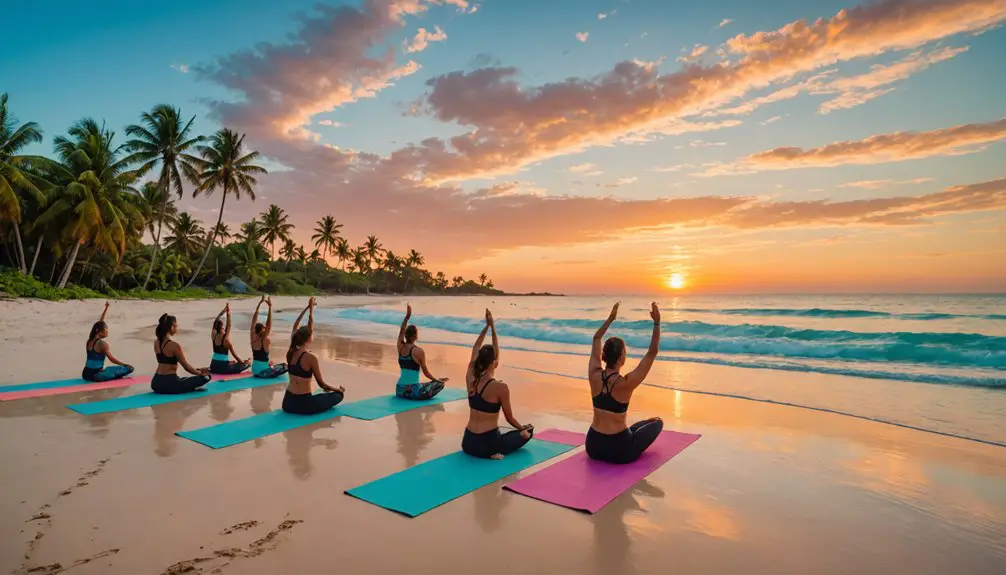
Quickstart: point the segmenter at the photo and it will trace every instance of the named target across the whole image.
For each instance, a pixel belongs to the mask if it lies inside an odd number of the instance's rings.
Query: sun
[[[668,277],[667,282],[668,287],[677,290],[685,288],[685,278],[683,274],[679,273],[673,273]]]

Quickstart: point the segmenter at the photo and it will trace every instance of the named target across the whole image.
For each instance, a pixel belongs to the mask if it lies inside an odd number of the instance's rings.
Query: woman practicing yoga
[[[154,349],[158,365],[157,369],[151,381],[151,388],[155,393],[168,394],[180,394],[192,392],[208,383],[211,379],[208,368],[193,368],[186,359],[181,345],[169,338],[177,332],[177,322],[175,317],[164,313],[159,319],[158,324],[155,330],[156,338]],[[177,367],[178,363],[193,376],[181,378],[177,375]]]
[[[464,433],[461,450],[474,457],[499,459],[521,448],[533,437],[533,425],[520,425],[512,413],[509,388],[506,384],[493,378],[499,357],[499,344],[492,316],[487,308],[485,325],[474,345],[466,376],[466,384],[469,396],[470,417]],[[515,429],[501,435],[498,426],[498,417],[501,407],[506,419]],[[488,329],[492,332],[492,344],[482,346]]]
[[[432,375],[426,365],[426,358],[424,350],[416,344],[418,337],[418,327],[408,324],[412,312],[411,306],[407,304],[407,312],[401,326],[397,340],[398,360],[401,371],[396,388],[396,395],[403,398],[418,400],[428,400],[435,396],[444,389],[444,384],[449,378],[437,378]],[[419,378],[420,370],[431,381],[420,383]]]
[[[209,369],[211,373],[223,375],[236,374],[248,369],[250,364],[239,358],[229,338],[232,323],[229,302],[214,321],[211,331],[211,339],[213,347],[213,354]],[[220,318],[226,314],[226,325]],[[232,354],[235,361],[229,360]]]
[[[273,365],[269,358],[269,353],[271,346],[272,310],[271,299],[262,296],[251,319],[250,343],[253,357],[252,372],[255,377],[269,379],[279,377],[287,372],[287,367],[285,363]],[[263,302],[267,304],[268,308],[267,320],[265,324],[258,323],[259,310]]]
[[[110,304],[106,302],[101,317],[92,327],[86,345],[86,361],[81,377],[87,381],[101,382],[119,379],[127,376],[134,371],[133,366],[120,362],[111,352],[110,345],[103,340],[108,336],[108,327],[105,320]],[[115,365],[105,368],[104,363],[106,358]]]
[[[320,363],[315,355],[309,351],[309,347],[313,339],[313,309],[315,305],[315,298],[311,297],[307,307],[299,315],[293,327],[290,347],[287,354],[287,363],[289,378],[289,384],[283,399],[282,410],[288,413],[306,415],[316,414],[330,409],[343,400],[345,391],[344,387],[333,388],[325,382],[320,370]],[[311,377],[315,378],[324,393],[312,394]],[[308,325],[301,327],[300,323],[305,313],[309,314]]]
[[[626,414],[633,392],[645,379],[659,350],[660,328],[660,313],[656,303],[652,303],[650,314],[653,321],[653,329],[649,348],[635,369],[623,376],[619,373],[626,360],[626,346],[622,339],[615,337],[607,338],[602,347],[601,341],[605,333],[617,316],[618,306],[616,302],[608,318],[594,335],[588,373],[594,410],[593,421],[586,437],[586,451],[589,457],[611,463],[629,463],[637,460],[661,433],[663,426],[662,420],[657,417],[641,421],[627,427]]]

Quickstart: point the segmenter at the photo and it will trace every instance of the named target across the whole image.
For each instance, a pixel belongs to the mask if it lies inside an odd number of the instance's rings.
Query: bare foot
[[[497,460],[502,460],[504,457],[504,455],[498,453],[491,456],[490,459]]]

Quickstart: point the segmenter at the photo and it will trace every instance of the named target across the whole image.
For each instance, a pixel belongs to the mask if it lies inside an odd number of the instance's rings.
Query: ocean
[[[690,296],[657,298],[662,314],[660,353],[647,385],[788,404],[1006,445],[1006,434],[999,428],[1006,419],[1006,296],[855,295],[799,296]],[[503,349],[523,351],[524,365],[507,361],[507,367],[570,378],[583,378],[592,336],[618,297],[418,297],[413,299],[413,322],[420,327],[423,345],[469,346],[482,327],[484,308],[492,309]],[[372,305],[317,310],[316,321],[329,325],[342,336],[378,341],[393,341],[404,312],[403,303],[380,300]],[[619,317],[607,334],[622,337],[629,347],[630,364],[647,349],[652,326],[647,298],[621,298]],[[736,368],[737,374],[710,381],[702,370],[683,373],[681,367],[707,365]],[[771,372],[792,374],[774,383]]]

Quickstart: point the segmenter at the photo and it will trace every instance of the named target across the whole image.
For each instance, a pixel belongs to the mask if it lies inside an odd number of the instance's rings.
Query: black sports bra
[[[495,380],[489,379],[482,387],[481,391],[477,391],[477,393],[470,393],[468,397],[468,402],[471,409],[481,412],[495,414],[500,412],[501,404],[490,402],[484,398],[482,394],[491,382]],[[478,384],[476,381],[475,385],[475,389],[478,390]]]
[[[180,362],[178,356],[172,357],[167,356],[163,353],[164,349],[164,344],[158,344],[160,351],[155,351],[155,356],[159,364],[176,365]]]
[[[616,413],[626,413],[630,404],[620,402],[613,397],[612,392],[614,385],[608,386],[610,377],[620,374],[614,373],[605,374],[602,370],[602,390],[598,395],[593,396],[592,401],[594,408]],[[614,384],[617,385],[617,380]]]
[[[264,348],[264,340],[259,338],[260,348],[255,350],[253,343],[251,346],[253,359],[257,361],[268,362],[269,360],[269,351]]]
[[[229,355],[229,350],[223,343],[219,345],[216,342],[216,335],[214,335],[212,339],[213,353],[225,355]]]
[[[296,360],[292,362],[288,365],[288,373],[295,376],[303,378],[309,378],[313,377],[313,369],[305,369],[300,365],[300,361],[306,352],[306,350],[301,352],[300,356],[298,356]]]
[[[421,367],[417,361],[412,356],[416,346],[412,346],[407,355],[399,355],[398,362],[401,369],[416,371],[420,371]]]

